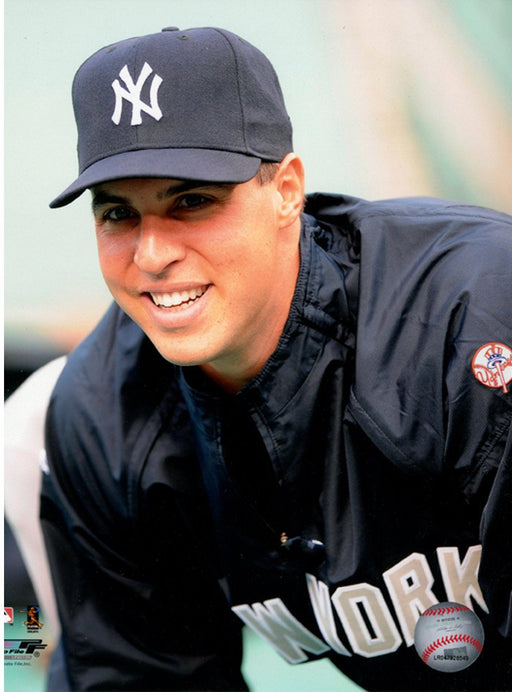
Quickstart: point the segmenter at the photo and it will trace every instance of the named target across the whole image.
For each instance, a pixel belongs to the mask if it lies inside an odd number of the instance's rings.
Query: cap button
[[[176,31],[180,31],[179,27],[174,26],[170,26],[168,27],[162,28],[161,32],[162,31],[163,32],[170,31],[168,32]]]

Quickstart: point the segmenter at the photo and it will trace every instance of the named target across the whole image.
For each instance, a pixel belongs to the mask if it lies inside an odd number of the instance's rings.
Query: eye
[[[136,214],[133,210],[128,207],[124,206],[117,206],[105,211],[102,215],[102,220],[104,221],[121,222],[130,219],[135,218]]]
[[[207,204],[212,202],[211,198],[199,193],[187,193],[178,198],[175,205],[176,209],[189,209],[191,210],[201,208]]]

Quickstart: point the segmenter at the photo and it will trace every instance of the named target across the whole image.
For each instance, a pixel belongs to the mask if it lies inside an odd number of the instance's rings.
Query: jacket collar
[[[259,374],[242,388],[235,397],[253,418],[264,436],[274,436],[268,430],[283,419],[283,412],[294,405],[294,400],[302,390],[309,391],[308,380],[319,381],[317,369],[326,358],[329,350],[341,351],[352,350],[355,344],[354,327],[354,312],[358,296],[346,289],[357,285],[358,263],[351,258],[347,243],[335,228],[320,224],[311,216],[303,214],[300,247],[301,262],[295,291],[287,321],[277,347]],[[218,390],[198,368],[181,369],[181,387],[189,405],[203,409],[222,406],[222,400],[228,396]]]

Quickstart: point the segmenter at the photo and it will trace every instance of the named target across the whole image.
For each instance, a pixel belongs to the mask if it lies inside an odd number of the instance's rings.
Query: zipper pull
[[[285,550],[288,555],[295,560],[303,558],[308,562],[319,564],[325,559],[325,547],[324,543],[318,540],[301,537],[300,536],[289,538],[285,532],[282,532],[280,538],[281,548]]]

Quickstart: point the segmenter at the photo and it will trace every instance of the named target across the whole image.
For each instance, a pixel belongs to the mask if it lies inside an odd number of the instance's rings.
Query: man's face
[[[298,218],[291,225],[282,212],[283,198],[275,181],[262,185],[255,179],[239,185],[224,185],[160,179],[129,179],[101,184],[93,189],[93,207],[101,269],[112,295],[125,312],[141,327],[164,358],[179,365],[201,365],[236,378],[249,379],[258,371],[275,347],[287,317],[298,270]]]

